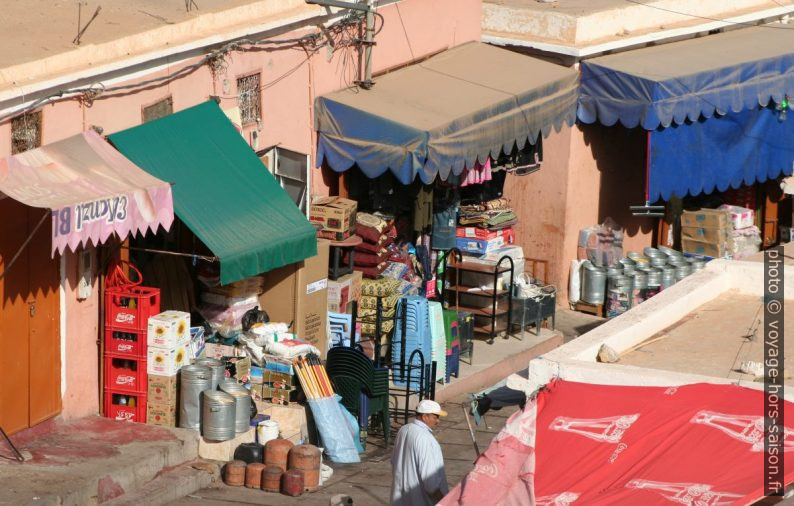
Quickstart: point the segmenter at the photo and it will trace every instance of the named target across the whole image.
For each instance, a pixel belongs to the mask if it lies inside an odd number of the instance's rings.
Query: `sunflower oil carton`
[[[187,345],[179,345],[172,349],[149,347],[147,351],[147,375],[170,376],[176,375],[180,368],[189,363],[188,352]]]
[[[173,350],[180,346],[187,347],[190,342],[190,314],[185,312],[169,310],[148,318],[147,339],[148,347],[152,347]]]

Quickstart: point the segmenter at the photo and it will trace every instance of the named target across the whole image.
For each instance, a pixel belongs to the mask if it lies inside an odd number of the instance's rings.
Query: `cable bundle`
[[[329,377],[318,356],[313,354],[309,354],[303,357],[299,357],[293,360],[293,365],[304,392],[308,399],[315,399],[333,397],[334,393]]]

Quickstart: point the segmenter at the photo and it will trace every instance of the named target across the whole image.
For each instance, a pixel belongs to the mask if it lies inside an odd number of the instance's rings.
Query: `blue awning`
[[[779,104],[786,94],[794,98],[794,27],[778,24],[747,28],[690,40],[660,45],[592,59],[581,63],[581,84],[577,117],[584,123],[598,122],[609,127],[617,122],[629,128],[640,126],[648,130],[711,117],[765,106],[772,100]]]
[[[327,163],[334,171],[343,172],[356,164],[369,178],[378,177],[390,169],[403,184],[411,183],[418,175],[424,183],[430,183],[438,176],[445,181],[450,173],[460,174],[464,167],[473,167],[477,161],[484,163],[488,156],[497,157],[501,151],[510,152],[515,144],[522,149],[527,142],[534,143],[540,134],[547,136],[553,128],[559,131],[564,123],[572,125],[575,118],[578,76],[575,70],[475,41],[446,51],[421,62],[379,77],[371,90],[349,88],[317,98],[315,109],[315,126],[318,133],[317,164]]]
[[[649,201],[669,200],[672,195],[680,197],[723,190],[792,174],[794,159],[794,114],[784,121],[780,121],[780,114],[771,106],[762,108],[756,107],[752,109],[674,126],[649,132]]]

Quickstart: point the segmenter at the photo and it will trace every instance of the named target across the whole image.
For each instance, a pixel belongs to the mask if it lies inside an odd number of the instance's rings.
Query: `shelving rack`
[[[512,258],[506,255],[500,258],[494,265],[464,260],[462,254],[458,248],[452,248],[443,257],[443,273],[442,277],[443,301],[447,308],[460,312],[468,312],[475,316],[474,333],[489,335],[488,343],[492,344],[497,335],[503,333],[506,340],[509,336],[509,330],[512,325],[512,287],[514,280],[514,264]],[[466,272],[484,274],[493,276],[491,285],[486,288],[461,283],[461,274]],[[483,305],[463,305],[460,300],[460,295],[489,298],[491,303]],[[499,277],[508,272],[511,278],[507,288],[499,288]],[[451,269],[455,277],[448,284]]]

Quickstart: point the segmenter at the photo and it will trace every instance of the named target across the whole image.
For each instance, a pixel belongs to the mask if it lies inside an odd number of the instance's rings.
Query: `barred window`
[[[171,96],[168,97],[149,106],[143,107],[142,112],[142,119],[143,123],[167,116],[173,113],[173,101]]]
[[[258,121],[261,117],[261,113],[260,74],[254,74],[237,79],[238,100],[241,116],[241,120],[244,125]]]
[[[12,154],[20,153],[41,146],[41,131],[42,115],[41,111],[30,113],[12,119],[11,126],[11,132]]]

